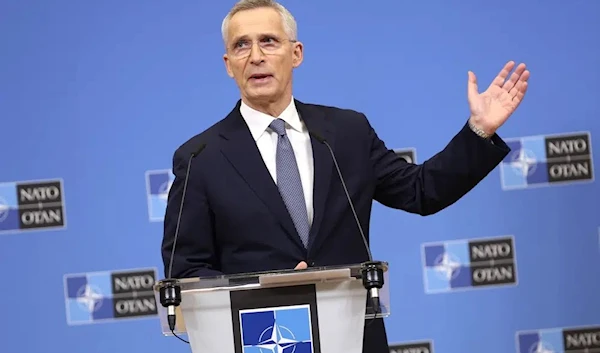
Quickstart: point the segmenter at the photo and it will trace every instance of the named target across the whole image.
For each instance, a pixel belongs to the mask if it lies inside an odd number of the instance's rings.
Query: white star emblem
[[[166,202],[168,198],[168,194],[170,189],[172,185],[172,180],[170,180],[160,185],[162,186],[159,187],[159,198],[164,201]]]
[[[445,251],[444,254],[437,258],[435,262],[436,266],[435,267],[435,271],[441,275],[445,280],[449,280],[454,278],[458,275],[460,267],[460,262],[451,254]]]
[[[539,341],[534,345],[530,351],[530,353],[555,353],[552,347],[545,343],[541,341]]]
[[[520,175],[525,177],[532,174],[535,170],[537,160],[535,155],[532,152],[525,149],[521,149],[518,154],[513,155],[516,156],[510,164],[514,171]]]
[[[4,221],[8,216],[10,207],[7,205],[6,201],[2,198],[0,198],[0,222]]]
[[[270,353],[283,353],[285,349],[294,346],[292,351],[289,353],[294,353],[296,348],[295,345],[300,342],[296,340],[292,332],[288,328],[279,325],[275,322],[274,326],[268,328],[264,330],[259,337],[260,343],[255,347],[259,348],[261,353],[269,352]],[[263,336],[271,329],[271,335],[265,340]]]
[[[97,288],[93,288],[87,284],[86,286],[82,287],[78,293],[77,298],[77,302],[83,307],[91,313],[99,309],[101,304],[101,300],[103,297],[101,293]]]

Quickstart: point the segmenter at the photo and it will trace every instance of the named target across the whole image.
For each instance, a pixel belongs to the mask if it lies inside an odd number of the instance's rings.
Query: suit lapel
[[[227,123],[220,134],[225,141],[222,148],[222,152],[240,175],[245,180],[249,186],[270,210],[286,232],[290,237],[300,248],[304,248],[301,239],[298,234],[277,187],[265,164],[258,148],[239,110],[241,102],[239,100],[237,105],[227,118]]]
[[[309,237],[309,242],[308,246],[309,250],[314,246],[317,234],[321,240],[324,235],[319,233],[325,214],[326,202],[330,188],[332,172],[334,167],[332,157],[330,152],[326,145],[320,142],[311,135],[311,144],[313,153],[314,167],[314,177],[313,200],[314,215]],[[332,148],[335,146],[335,134],[332,124],[322,110],[310,105],[304,104],[296,99],[295,103],[301,117],[310,132],[313,132],[326,140]]]

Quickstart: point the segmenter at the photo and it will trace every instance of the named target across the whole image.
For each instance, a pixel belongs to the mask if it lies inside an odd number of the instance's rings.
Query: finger
[[[503,68],[495,78],[492,83],[492,85],[495,85],[499,87],[502,87],[511,70],[513,69],[515,65],[515,61],[508,61]]]
[[[524,82],[528,81],[528,80],[530,76],[530,72],[527,70],[525,70],[520,77],[519,81]]]
[[[508,80],[503,84],[502,88],[506,90],[506,91],[510,91],[516,84],[524,72],[526,67],[525,64],[521,63],[515,70]]]
[[[303,261],[299,262],[301,263],[298,263],[294,269],[297,270],[306,269],[307,267],[307,263]]]
[[[521,87],[521,82],[517,82],[508,92],[508,94],[512,100],[514,98]]]
[[[522,84],[528,81],[530,75],[529,71],[526,70],[520,75],[519,79],[514,85],[508,92],[512,99],[523,87]]]
[[[516,94],[512,99],[512,101],[516,102],[518,105],[522,101],[526,93],[528,87],[528,83],[525,81],[521,82],[520,83],[520,88],[516,93]]]
[[[477,79],[475,75],[472,71],[468,71],[468,79],[467,90],[468,98],[471,99],[477,96],[478,92],[478,90]]]

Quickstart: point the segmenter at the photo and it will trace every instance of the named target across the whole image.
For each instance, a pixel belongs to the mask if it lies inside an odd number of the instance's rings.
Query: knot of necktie
[[[285,123],[286,122],[281,119],[274,119],[269,126],[272,130],[276,132],[279,136],[283,136],[286,134]]]

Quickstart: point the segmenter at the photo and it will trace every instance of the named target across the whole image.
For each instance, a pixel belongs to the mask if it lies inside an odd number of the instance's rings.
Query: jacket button
[[[309,266],[314,267],[315,266],[315,262],[313,261],[312,260],[309,264]]]

